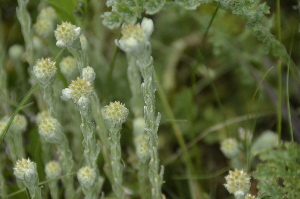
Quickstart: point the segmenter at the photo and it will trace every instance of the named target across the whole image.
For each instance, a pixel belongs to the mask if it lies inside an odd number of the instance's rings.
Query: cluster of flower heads
[[[234,194],[234,195],[236,198],[237,199],[244,199],[245,196],[249,191],[251,185],[250,183],[250,179],[247,175],[247,173],[242,170],[235,169],[234,171],[229,171],[229,176],[228,174],[225,178],[226,180],[226,184],[224,184],[229,193]]]
[[[57,29],[54,31],[56,39],[57,40],[56,45],[59,47],[71,47],[75,41],[75,40],[79,39],[79,38],[81,34],[81,28],[74,25],[68,22],[62,22],[62,24],[57,26]]]
[[[43,138],[49,142],[54,143],[60,143],[63,139],[63,135],[61,131],[61,126],[59,122],[54,118],[50,116],[44,118],[39,122],[38,129],[39,133]]]
[[[14,175],[18,178],[28,183],[34,184],[35,183],[39,180],[38,179],[36,168],[36,164],[28,159],[22,159],[17,161],[15,166],[13,170],[14,170]]]
[[[118,101],[114,102],[110,102],[110,104],[104,107],[104,119],[107,121],[108,125],[113,126],[120,125],[126,121],[129,112],[128,109],[124,106],[126,105],[122,104]]]
[[[35,66],[33,66],[33,70],[32,72],[33,74],[36,78],[40,86],[45,87],[49,86],[54,80],[55,78],[56,73],[56,69],[55,62],[50,59],[51,58],[47,58],[45,59],[44,58],[37,60],[37,61]]]
[[[92,67],[88,66],[85,68],[83,68],[82,73],[82,78],[78,77],[77,76],[77,80],[73,80],[69,87],[62,90],[62,99],[67,101],[71,99],[74,103],[83,108],[89,106],[90,100],[91,95],[92,97],[93,90],[92,83],[95,78],[95,73]]]
[[[152,19],[144,18],[141,23],[142,24],[138,24],[132,25],[134,24],[129,24],[124,26],[122,32],[122,36],[120,40],[115,41],[116,45],[120,47],[121,49],[127,53],[139,53],[139,52],[144,50],[149,39],[153,31],[153,23]]]
[[[55,27],[55,21],[57,17],[55,10],[51,7],[47,7],[43,9],[42,9],[39,14],[36,22],[34,25],[34,29],[37,35],[38,35],[45,38],[49,36],[54,33],[53,32]]]

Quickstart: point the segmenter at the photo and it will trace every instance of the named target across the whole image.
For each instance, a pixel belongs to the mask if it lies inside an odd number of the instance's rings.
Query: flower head
[[[55,27],[54,21],[57,17],[55,10],[51,7],[48,7],[41,10],[37,18],[37,20],[35,24],[34,25],[34,29],[37,35],[38,35],[45,38],[51,35],[52,34]]]
[[[250,188],[250,179],[251,178],[247,177],[247,173],[242,170],[235,169],[234,171],[229,171],[229,176],[228,174],[225,178],[226,180],[226,184],[224,184],[224,185],[229,192],[229,193],[234,194],[237,199],[241,199],[244,198],[244,197],[249,190]]]
[[[47,118],[43,118],[43,119],[39,124],[39,128],[38,130],[40,135],[47,141],[53,143],[60,143],[63,141],[64,137],[61,131],[61,126],[57,120],[52,117],[45,117]]]
[[[47,178],[51,179],[56,178],[59,176],[60,176],[61,172],[61,168],[60,164],[56,161],[51,161],[47,163],[45,167],[45,171]]]
[[[24,53],[24,49],[23,46],[16,44],[14,45],[12,45],[9,49],[9,53],[8,53],[10,57],[14,60],[21,60],[22,54]]]
[[[54,80],[55,75],[56,73],[56,69],[55,62],[51,61],[50,57],[45,59],[43,58],[38,60],[37,61],[35,66],[33,66],[33,74],[36,78],[37,79],[39,84],[43,87],[46,87],[50,85]]]
[[[77,177],[81,185],[85,187],[90,187],[94,182],[96,177],[96,173],[94,169],[88,166],[86,167],[84,167],[79,170],[77,174]]]
[[[229,138],[224,140],[221,142],[221,150],[226,157],[231,158],[232,158],[238,155],[240,151],[239,150],[239,146],[237,140],[233,138]]]
[[[12,126],[11,126],[14,131],[23,132],[24,132],[27,126],[27,121],[25,117],[25,116],[18,114],[14,117],[13,123],[12,121]]]
[[[52,21],[54,21],[57,17],[55,10],[51,7],[45,7],[47,8],[43,8],[40,12],[38,16],[38,19],[48,19]]]
[[[38,19],[34,25],[34,29],[37,35],[41,36],[41,37],[45,38],[49,36],[50,36],[51,33],[53,33],[54,27],[55,27],[53,21],[52,21],[47,18],[40,18],[42,19]]]
[[[39,124],[43,119],[47,117],[51,117],[51,113],[49,111],[45,110],[46,111],[39,112],[36,118],[36,122]]]
[[[66,22],[62,22],[62,24],[61,25],[57,25],[57,29],[53,32],[55,32],[56,41],[57,39],[56,45],[59,47],[70,47],[72,46],[74,41],[78,39],[81,33],[81,28],[71,24],[72,23]]]
[[[109,105],[104,107],[104,118],[110,126],[120,125],[126,121],[128,114],[129,113],[127,108],[126,108],[124,104],[122,104],[118,101],[114,102],[110,102],[110,104]]]
[[[82,77],[84,78],[89,82],[93,82],[95,78],[96,74],[97,73],[95,73],[93,68],[89,66],[86,66],[88,67],[82,69]]]
[[[139,159],[143,162],[144,162],[148,159],[150,155],[148,145],[149,138],[148,137],[146,134],[141,134],[139,135],[135,138],[135,139],[137,155]]]
[[[34,184],[38,182],[38,177],[36,169],[36,164],[28,159],[22,159],[17,161],[15,167],[13,168],[14,172],[14,175],[18,178],[26,182],[27,183]]]
[[[124,51],[128,53],[139,53],[139,52],[144,50],[151,34],[152,34],[153,30],[153,23],[151,19],[145,18],[144,18],[141,24],[142,25],[138,24],[132,25],[134,24],[129,24],[124,26],[122,32],[122,36],[120,40],[118,42],[116,39],[116,44]]]
[[[72,99],[72,100],[75,104],[79,105],[79,102],[82,102],[82,98],[81,100],[79,99],[83,97],[88,99],[91,97],[93,90],[91,83],[84,78],[81,78],[77,77],[77,80],[73,80],[69,87],[65,89],[63,89],[62,94],[62,98],[63,100],[67,100]]]
[[[60,63],[59,65],[61,70],[62,74],[67,77],[71,77],[77,70],[76,71],[77,67],[77,63],[76,61],[73,57],[69,56],[66,56],[68,57],[63,58]]]

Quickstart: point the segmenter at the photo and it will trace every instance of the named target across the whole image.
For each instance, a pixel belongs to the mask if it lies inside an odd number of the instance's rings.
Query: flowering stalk
[[[29,160],[23,159],[17,161],[15,166],[14,169],[14,174],[18,179],[22,180],[22,181],[28,190],[31,198],[34,199],[42,199],[41,194],[41,190],[38,186],[39,181],[37,172],[36,163],[33,162],[28,159]]]
[[[61,173],[61,167],[59,163],[55,161],[51,161],[47,163],[45,167],[45,171],[47,179],[52,180],[48,184],[50,191],[50,192],[52,199],[56,199],[60,198],[58,197],[59,192],[57,184],[57,180],[54,180],[54,179],[59,177]]]
[[[146,139],[147,139],[145,132],[145,122],[142,117],[143,111],[143,103],[141,89],[141,84],[139,68],[137,64],[136,58],[130,54],[127,54],[128,66],[127,71],[127,75],[132,96],[130,102],[133,114],[135,119],[133,121],[133,127],[134,141],[138,159],[138,176],[140,196],[142,198],[146,198],[149,196],[148,187],[148,181],[147,172],[149,168],[147,161],[150,157],[142,153],[147,152],[149,155],[149,152]]]
[[[78,171],[77,176],[78,179],[81,185],[83,193],[84,193],[86,199],[94,199],[98,198],[98,190],[97,186],[93,186],[95,183],[96,177],[97,175],[96,170],[88,166],[85,167],[83,167]],[[101,185],[103,183],[103,179],[101,177],[100,182]]]
[[[55,36],[57,41],[56,44],[57,46],[62,48],[65,47],[72,53],[76,60],[79,71],[81,71],[84,67],[88,65],[88,60],[86,52],[84,46],[86,46],[84,42],[84,38],[80,38],[81,32],[81,28],[71,24],[72,23],[66,22],[64,22],[60,25],[58,25],[56,30],[55,31]]]
[[[67,137],[62,132],[62,128],[58,121],[52,117],[50,116],[42,119],[42,120],[39,124],[39,134],[48,142],[56,144],[57,146],[61,161],[62,161],[62,166],[64,174],[70,174],[72,171],[74,164],[72,156],[72,153],[69,147]],[[63,183],[66,188],[66,197],[69,198],[74,198],[75,196],[74,185],[74,181],[72,176],[66,176],[64,181],[63,179]]]
[[[29,14],[26,9],[26,7],[29,1],[22,0],[18,0],[18,6],[16,10],[16,13],[19,21],[21,25],[21,28],[24,39],[25,40],[26,50],[28,50],[29,57],[27,57],[27,61],[28,61],[30,65],[31,63],[34,59],[33,50],[33,35],[31,18]]]
[[[80,128],[82,132],[84,139],[82,143],[85,149],[84,151],[84,155],[87,165],[88,166],[95,170],[96,174],[96,181],[93,185],[96,190],[94,197],[95,197],[100,193],[102,185],[103,179],[99,175],[96,162],[100,149],[99,145],[96,140],[95,133],[95,126],[92,119],[91,110],[91,104],[90,99],[93,93],[92,83],[96,75],[93,69],[89,66],[82,69],[82,78],[77,77],[77,80],[72,81],[71,85],[67,88],[63,89],[62,94],[62,100],[72,100],[77,106],[80,112],[81,118],[81,122]]]
[[[130,54],[135,57],[137,65],[139,66],[144,81],[141,86],[144,99],[146,106],[144,106],[144,116],[146,125],[145,129],[149,138],[148,145],[151,159],[149,165],[149,177],[152,187],[152,198],[162,198],[161,188],[163,181],[163,174],[164,170],[162,167],[159,173],[159,159],[157,150],[158,148],[158,139],[157,132],[161,116],[159,112],[157,116],[155,116],[155,99],[156,83],[154,80],[154,74],[153,59],[151,55],[151,45],[149,41],[149,38],[153,31],[153,23],[151,19],[144,18],[141,24],[133,25],[130,24],[124,27],[122,33],[122,38],[118,41],[116,43],[120,48],[128,54]]]
[[[44,58],[37,60],[37,61],[35,66],[33,66],[33,70],[32,72],[38,83],[40,87],[43,94],[43,97],[46,103],[48,109],[53,117],[57,117],[57,114],[55,108],[55,101],[53,93],[52,85],[55,79],[56,73],[56,69],[55,62],[50,59],[51,58],[47,58],[45,59]]]
[[[134,119],[133,126],[134,134],[135,136],[134,141],[136,149],[138,160],[138,173],[139,189],[141,198],[145,199],[150,197],[149,196],[149,189],[147,185],[149,180],[148,181],[148,177],[149,163],[148,162],[150,154],[147,142],[148,142],[148,137],[145,133],[145,123],[144,119],[140,117],[141,118],[138,118]]]
[[[122,122],[123,124],[126,120],[128,115],[128,110],[124,105],[119,102],[116,102],[112,103],[112,102],[107,106],[105,106],[104,111],[104,118],[108,127],[110,133],[109,134],[109,139],[108,139],[110,147],[111,157],[111,162],[114,181],[113,188],[114,193],[116,194],[117,198],[121,199],[125,198],[125,194],[124,190],[122,186],[123,176],[122,178],[123,172],[121,161],[121,148],[120,139],[121,135],[120,133],[122,126]]]

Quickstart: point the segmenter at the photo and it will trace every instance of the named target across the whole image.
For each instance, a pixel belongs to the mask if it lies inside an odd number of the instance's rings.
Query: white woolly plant
[[[68,144],[68,140],[64,133],[62,132],[62,128],[59,122],[54,118],[50,116],[48,117],[42,118],[38,125],[38,131],[42,138],[48,142],[56,144],[60,157],[62,164],[62,169],[64,174],[69,174],[72,172],[74,164],[73,160],[73,156]],[[66,197],[69,198],[73,198],[75,193],[74,188],[74,180],[72,176],[68,176],[64,178],[63,183],[66,189]]]
[[[156,117],[155,104],[155,98],[156,84],[154,76],[154,72],[153,59],[151,55],[151,45],[149,40],[154,28],[153,21],[145,17],[140,24],[134,24],[136,25],[129,24],[123,27],[121,39],[115,41],[116,45],[120,47],[125,53],[130,55],[134,57],[139,68],[144,81],[141,86],[141,88],[144,99],[145,104],[144,109],[144,115],[146,126],[145,130],[149,139],[148,144],[149,152],[150,156],[149,171],[149,177],[152,187],[152,198],[162,198],[163,196],[161,191],[161,187],[163,182],[164,167],[159,168],[158,145],[158,137],[157,132],[161,117],[160,112]]]
[[[31,198],[34,199],[42,199],[41,194],[41,190],[39,186],[38,187],[39,180],[37,172],[36,163],[33,162],[28,159],[21,159],[17,161],[14,168],[13,167],[14,173],[14,175],[23,182],[25,186],[28,190]]]
[[[121,147],[120,140],[121,136],[120,132],[122,127],[122,124],[126,121],[128,114],[128,110],[124,105],[117,101],[118,102],[111,102],[109,105],[104,107],[104,118],[108,127],[109,131],[109,141],[111,157],[111,162],[114,181],[113,188],[113,190],[117,197],[121,199],[125,198],[125,194],[124,190],[122,186],[123,176],[122,178],[123,172],[121,161]]]
[[[63,89],[61,98],[64,100],[72,100],[77,106],[80,112],[81,118],[81,123],[80,127],[84,138],[83,142],[84,150],[84,156],[86,163],[86,165],[94,169],[96,173],[96,179],[93,185],[96,190],[95,197],[100,193],[103,181],[102,177],[100,177],[96,162],[100,151],[100,147],[96,139],[95,134],[95,126],[92,118],[91,109],[91,98],[94,91],[92,84],[94,79],[96,75],[92,67],[88,66],[83,68],[81,73],[83,77],[77,77],[77,79],[72,81],[68,88]]]

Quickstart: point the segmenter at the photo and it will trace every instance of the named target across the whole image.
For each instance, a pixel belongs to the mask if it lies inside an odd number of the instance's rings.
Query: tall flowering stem
[[[62,132],[62,128],[59,122],[54,118],[50,116],[49,117],[41,118],[42,119],[40,123],[39,124],[39,133],[43,139],[47,141],[48,142],[56,144],[58,149],[58,153],[59,153],[62,164],[62,169],[64,173],[65,174],[69,174],[71,173],[73,169],[74,163],[71,150],[70,149],[68,144],[68,140],[64,133]],[[69,198],[74,198],[75,196],[74,185],[74,181],[73,176],[67,176],[63,181],[63,183],[66,189],[66,197]]]
[[[144,115],[146,126],[146,132],[149,139],[148,146],[150,155],[149,172],[149,177],[152,187],[152,198],[163,198],[161,188],[163,181],[163,174],[164,170],[163,167],[159,170],[158,143],[158,137],[157,133],[159,124],[161,117],[160,112],[156,117],[155,106],[155,93],[157,85],[154,79],[154,72],[153,59],[151,55],[151,45],[149,41],[150,36],[153,31],[153,23],[151,19],[144,18],[141,24],[132,25],[130,24],[124,27],[122,33],[122,38],[115,42],[119,47],[128,54],[132,55],[137,60],[136,62],[139,67],[141,73],[144,80],[141,86],[142,92],[144,99],[145,103],[144,110]]]
[[[46,103],[46,105],[48,109],[53,117],[57,117],[57,114],[55,108],[55,101],[53,93],[52,85],[55,79],[56,75],[56,68],[55,64],[57,64],[49,58],[44,59],[44,58],[37,60],[36,64],[33,66],[33,70],[32,71],[33,75],[36,79],[40,87],[43,94],[43,97]]]
[[[83,77],[79,77],[70,84],[70,86],[62,91],[62,100],[72,100],[77,106],[80,112],[81,118],[81,122],[80,128],[83,134],[84,139],[82,143],[84,147],[84,155],[86,162],[87,166],[88,166],[96,171],[95,183],[88,189],[92,190],[96,190],[92,196],[89,197],[93,198],[97,198],[102,186],[103,180],[100,176],[97,167],[96,161],[100,151],[100,147],[96,140],[95,133],[95,127],[94,123],[92,119],[91,108],[91,99],[93,91],[92,83],[96,75],[92,67],[88,66],[83,68],[81,73]]]
[[[119,199],[121,199],[125,198],[125,193],[122,187],[123,176],[123,171],[121,161],[121,147],[120,140],[121,136],[120,132],[122,127],[122,123],[124,123],[125,122],[128,115],[128,110],[124,105],[119,102],[116,102],[112,103],[112,102],[107,106],[105,106],[104,111],[104,118],[109,129],[109,141],[111,156],[111,162],[114,181],[113,188],[113,190],[116,195]]]

